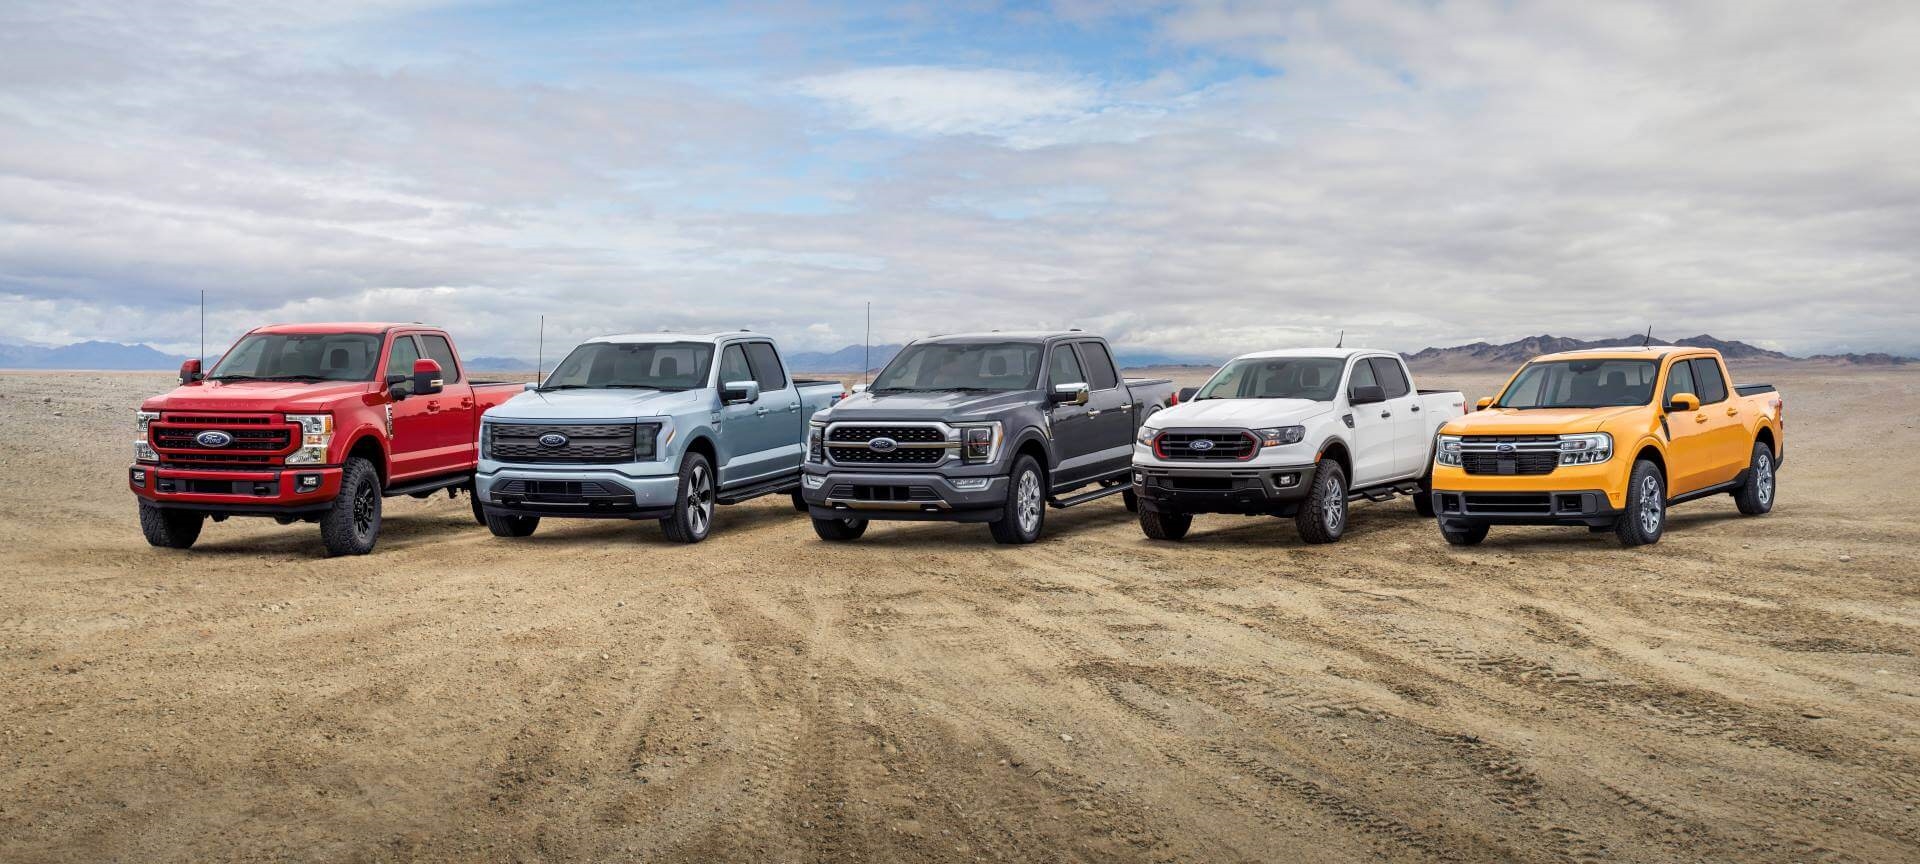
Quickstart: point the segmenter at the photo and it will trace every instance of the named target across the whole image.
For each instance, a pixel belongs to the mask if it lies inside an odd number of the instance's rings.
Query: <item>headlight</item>
[[[1559,445],[1561,465],[1595,464],[1607,461],[1611,457],[1612,443],[1611,435],[1604,433],[1579,434],[1561,435]]]
[[[1161,430],[1155,427],[1151,427],[1143,425],[1138,430],[1136,437],[1137,443],[1150,447],[1152,447],[1156,438],[1160,434]]]
[[[1297,424],[1292,426],[1276,427],[1251,430],[1260,443],[1262,447],[1282,446],[1298,443],[1304,439],[1305,427]]]
[[[136,411],[137,434],[135,444],[136,460],[143,462],[157,462],[158,458],[156,453],[150,445],[150,423],[160,418],[160,412]]]
[[[334,421],[331,414],[315,414],[307,415],[287,414],[286,421],[299,427],[301,436],[300,447],[286,457],[285,464],[321,464],[325,462],[334,432]]]
[[[643,423],[636,426],[634,457],[635,461],[650,461],[656,457],[661,424],[647,424]]]
[[[824,435],[825,423],[810,423],[808,439],[807,461],[811,463],[822,463],[824,459]]]
[[[957,426],[960,437],[962,463],[969,464],[981,464],[993,461],[996,456],[1000,438],[1000,424],[995,422],[982,424],[962,425]]]
[[[1461,459],[1462,437],[1455,435],[1440,435],[1437,439],[1435,451],[1437,464],[1452,466],[1461,466]]]

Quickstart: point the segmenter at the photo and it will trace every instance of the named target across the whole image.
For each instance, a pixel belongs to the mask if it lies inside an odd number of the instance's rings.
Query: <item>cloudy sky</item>
[[[1712,334],[1790,351],[1920,349],[1920,2],[1878,2],[1309,2],[545,3],[313,0],[8,0],[0,5],[0,339],[56,344],[98,338],[193,351],[198,292],[209,295],[215,344],[267,320],[420,319],[453,328],[470,353],[531,355],[540,312],[551,344],[610,331],[758,327],[811,350],[859,342],[863,303],[874,302],[877,342],[980,327],[1075,326],[1104,331],[1133,348],[1216,355],[1331,339],[1402,349],[1526,335]]]

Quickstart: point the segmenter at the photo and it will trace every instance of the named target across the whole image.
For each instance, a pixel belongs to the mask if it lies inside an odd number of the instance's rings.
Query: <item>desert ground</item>
[[[825,545],[782,497],[724,509],[708,543],[670,545],[652,523],[549,521],[525,541],[497,540],[471,521],[466,500],[390,500],[381,545],[371,557],[323,560],[316,529],[247,519],[211,525],[189,553],[148,548],[124,483],[136,403],[170,383],[158,373],[0,374],[0,514],[7,528],[0,584],[0,861],[707,861],[1766,862],[1920,861],[1920,372],[1798,365],[1735,369],[1741,381],[1772,380],[1786,393],[1790,430],[1776,511],[1743,519],[1725,496],[1680,507],[1663,543],[1631,552],[1579,529],[1497,529],[1484,547],[1455,551],[1405,501],[1357,505],[1343,543],[1308,548],[1285,520],[1202,516],[1185,544],[1147,542],[1117,498],[1050,515],[1045,539],[1029,548],[995,547],[981,526],[878,523],[859,544]],[[1485,395],[1501,378],[1490,370],[1445,372],[1421,382]]]

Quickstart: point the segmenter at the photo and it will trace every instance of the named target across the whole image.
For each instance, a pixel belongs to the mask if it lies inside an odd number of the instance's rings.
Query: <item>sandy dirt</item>
[[[1357,506],[1344,543],[1307,548],[1285,520],[1202,516],[1185,544],[1149,543],[1116,499],[1050,515],[1044,540],[1027,548],[994,547],[982,526],[880,523],[857,545],[824,545],[783,497],[725,509],[708,543],[669,545],[652,523],[548,522],[526,541],[497,540],[471,521],[465,500],[389,500],[385,533],[372,557],[323,560],[315,528],[241,519],[210,526],[190,553],[147,548],[123,483],[135,404],[166,375],[0,374],[0,509],[7,545],[0,581],[0,861],[1411,861],[1920,861],[1920,467],[1920,373],[1803,369],[1735,370],[1788,392],[1789,445],[1774,514],[1742,519],[1726,497],[1680,507],[1663,543],[1631,552],[1578,529],[1497,529],[1483,548],[1455,552],[1407,502]],[[1452,373],[1428,382],[1485,394],[1497,374]]]

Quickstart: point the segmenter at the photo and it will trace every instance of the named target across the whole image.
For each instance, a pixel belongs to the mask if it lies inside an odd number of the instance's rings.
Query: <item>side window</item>
[[[409,335],[395,336],[385,373],[389,376],[395,375],[411,376],[414,364],[421,356],[413,337]]]
[[[1693,374],[1702,405],[1712,404],[1724,401],[1728,395],[1724,379],[1716,362],[1710,358],[1692,360]]]
[[[755,380],[745,352],[740,344],[736,343],[725,347],[722,356],[717,384],[724,385],[731,382]]]
[[[1089,383],[1071,346],[1065,343],[1054,345],[1049,362],[1048,389],[1067,384]]]
[[[763,392],[781,391],[786,385],[785,374],[773,345],[766,342],[751,342],[746,344],[746,350],[755,378]]]
[[[1103,344],[1096,342],[1079,343],[1080,357],[1090,378],[1089,385],[1092,390],[1106,390],[1118,386],[1119,378],[1109,353]]]
[[[1663,405],[1671,401],[1672,397],[1681,393],[1692,393],[1697,396],[1691,361],[1679,361],[1672,364],[1669,370],[1667,381],[1662,400]]]
[[[1356,388],[1363,386],[1378,385],[1370,363],[1362,359],[1353,365],[1348,388],[1349,398]]]
[[[441,366],[445,384],[453,384],[461,380],[461,372],[454,352],[447,338],[437,334],[421,334],[416,337],[419,341],[427,357],[435,361]]]
[[[1383,388],[1386,398],[1393,399],[1406,396],[1411,391],[1410,386],[1399,361],[1391,358],[1374,357],[1369,360],[1375,378]]]

